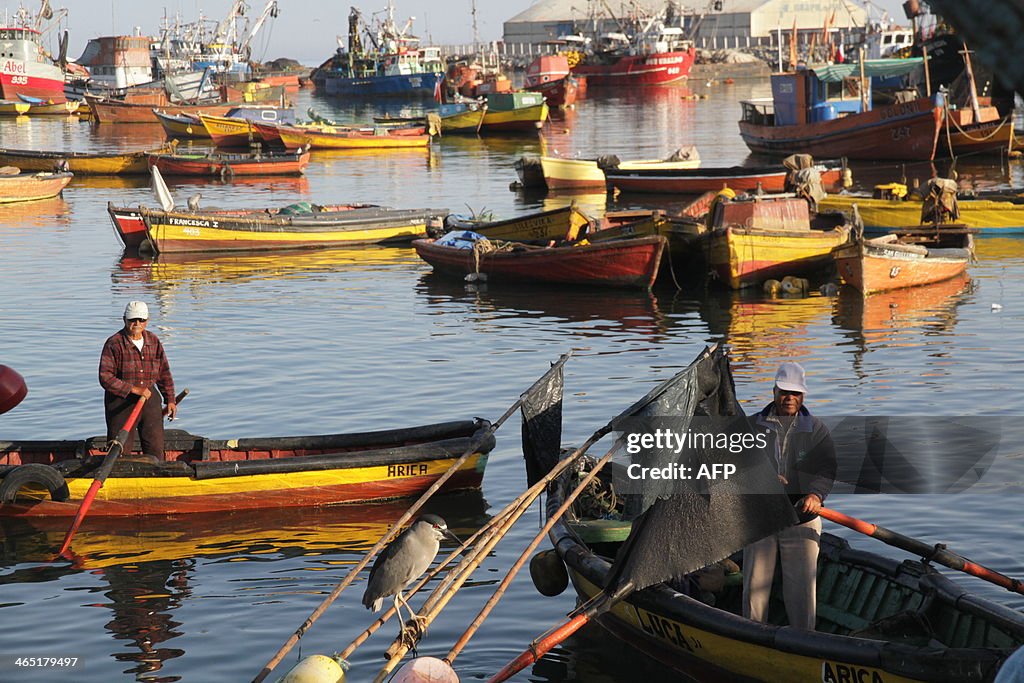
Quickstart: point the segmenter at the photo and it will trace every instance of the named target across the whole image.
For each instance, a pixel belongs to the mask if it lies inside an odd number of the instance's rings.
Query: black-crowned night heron
[[[198,211],[200,207],[200,201],[202,197],[201,193],[198,193],[188,199],[187,204],[189,210],[194,213]]]
[[[401,634],[404,639],[406,631],[399,605],[404,604],[414,622],[419,620],[400,593],[427,570],[438,553],[441,539],[446,537],[458,543],[459,539],[447,529],[445,521],[437,515],[424,514],[398,536],[378,555],[372,568],[362,602],[369,610],[378,611],[382,606],[384,598],[394,595],[395,608],[401,623]]]

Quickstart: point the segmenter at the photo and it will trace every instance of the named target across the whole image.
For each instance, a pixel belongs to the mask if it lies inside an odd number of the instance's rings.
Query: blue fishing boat
[[[435,97],[446,69],[438,47],[420,47],[418,38],[409,34],[411,19],[401,30],[394,24],[394,7],[389,1],[385,19],[368,28],[364,23],[360,11],[353,7],[349,17],[348,50],[341,48],[313,72],[312,79],[317,89],[329,95],[380,97]],[[370,48],[364,48],[363,37],[365,33]]]

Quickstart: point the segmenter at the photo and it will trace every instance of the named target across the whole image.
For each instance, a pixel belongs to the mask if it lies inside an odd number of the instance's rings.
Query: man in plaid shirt
[[[143,453],[163,461],[164,455],[163,413],[172,420],[176,414],[174,385],[169,366],[162,344],[156,335],[146,329],[149,317],[148,306],[142,301],[131,301],[124,311],[124,327],[106,340],[101,355],[99,367],[99,382],[105,391],[104,402],[108,439],[113,439],[124,424],[140,397],[147,399],[139,418],[137,425]],[[154,393],[157,388],[167,404],[162,412],[159,401],[148,400]],[[130,434],[122,447],[127,454],[131,452],[134,434]]]

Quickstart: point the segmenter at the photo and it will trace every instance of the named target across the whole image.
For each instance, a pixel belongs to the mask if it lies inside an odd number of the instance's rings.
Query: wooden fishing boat
[[[76,175],[112,175],[143,174],[148,172],[148,155],[169,151],[170,147],[166,146],[156,150],[116,153],[99,153],[52,151],[8,149],[0,149],[0,165],[16,166],[23,171],[49,172],[66,163],[67,169]]]
[[[906,199],[890,198],[876,198],[866,195],[830,194],[819,202],[819,209],[831,211],[852,211],[852,207],[856,205],[866,230],[870,232],[884,232],[920,223],[923,202],[921,197],[912,195]],[[980,237],[1024,234],[1024,195],[999,195],[958,198],[959,216],[957,222],[977,230]]]
[[[545,184],[551,190],[604,190],[608,182],[609,172],[616,168],[623,173],[633,171],[645,173],[670,173],[699,168],[701,161],[694,148],[690,148],[686,153],[677,152],[665,159],[642,159],[621,161],[615,156],[605,156],[594,159],[567,159],[558,157],[540,156],[540,162]]]
[[[714,592],[681,590],[663,583],[633,594],[597,618],[597,623],[617,640],[687,677],[699,671],[706,680],[753,681],[839,681],[884,683],[992,681],[999,666],[1024,640],[1024,614],[974,595],[926,563],[913,560],[899,561],[851,547],[849,543],[826,532],[821,539],[818,567],[817,627],[814,633],[786,627],[780,589],[773,591],[767,625],[742,618],[742,574],[725,574],[722,587]],[[576,503],[548,534],[564,564],[581,603],[593,598],[611,578],[611,561],[632,525],[613,512],[604,519],[585,518]],[[548,490],[547,511],[550,516],[560,507],[575,481],[565,475]]]
[[[277,126],[277,133],[287,150],[302,147],[317,149],[409,148],[427,147],[431,137],[424,126],[398,128],[390,127],[348,128],[339,126],[328,126],[317,125],[306,127]]]
[[[209,136],[217,147],[248,147],[255,141],[262,141],[255,132],[251,121],[246,119],[227,116],[216,116],[200,112],[197,116],[202,123]]]
[[[30,106],[26,113],[31,116],[42,115],[69,116],[76,114],[79,110],[80,105],[80,101],[67,100],[57,103],[48,101],[38,98],[29,98],[20,94],[19,97]],[[29,99],[37,100],[39,101],[29,101]]]
[[[860,238],[833,251],[838,272],[844,282],[866,295],[891,290],[934,283],[956,277],[964,273],[974,253],[972,230],[961,225],[940,225],[932,227],[921,226],[874,238]]]
[[[386,208],[371,204],[317,205],[307,202],[301,202],[277,208],[253,209],[202,210],[201,216],[214,219],[226,218],[261,219],[269,217],[275,218],[327,216],[356,209],[379,209]],[[108,202],[107,209],[117,236],[125,248],[138,249],[148,238],[145,222],[142,215],[142,207],[114,206],[112,202]]]
[[[154,102],[128,102],[89,95],[84,97],[91,108],[93,119],[96,123],[109,124],[145,123],[153,124],[160,123],[154,112]],[[177,115],[185,113],[198,114],[200,111],[215,115],[226,115],[229,110],[244,103],[209,103],[197,105],[161,104],[157,107],[166,114]]]
[[[197,115],[188,113],[172,114],[160,109],[153,108],[153,114],[163,127],[168,138],[202,139],[210,139],[210,135]]]
[[[1014,137],[1012,124],[1013,114],[1012,109],[1004,116],[1000,115],[998,108],[993,106],[979,106],[976,111],[970,107],[958,109],[948,109],[944,111],[943,129],[940,134],[937,155],[947,157],[953,157],[968,154],[1000,153],[1012,150]]]
[[[552,55],[541,55],[534,59],[528,67],[524,84],[524,89],[542,94],[550,107],[563,107],[568,108],[574,106],[578,93],[578,86],[576,77],[570,75],[570,69],[567,55],[559,53]]]
[[[591,223],[591,219],[580,211],[575,202],[567,206],[547,211],[534,213],[511,219],[491,221],[451,214],[444,221],[445,228],[451,230],[470,230],[493,240],[522,241],[571,241],[577,239],[583,230]]]
[[[509,92],[507,93],[491,93],[486,96],[487,108],[480,130],[481,133],[522,132],[537,132],[548,118],[549,109],[542,94],[529,92]]]
[[[734,289],[759,285],[767,279],[809,275],[832,266],[832,251],[850,240],[851,229],[843,216],[826,216],[819,213],[813,224],[806,200],[789,197],[750,197],[742,200],[722,199],[715,208],[712,217],[712,228],[709,238],[709,263],[721,282]]]
[[[252,154],[228,154],[222,153],[200,154],[150,154],[148,158],[149,168],[157,167],[163,175],[204,176],[232,177],[237,176],[292,175],[301,174],[309,163],[310,151],[301,148],[293,152]]]
[[[332,211],[285,215],[241,213],[237,215],[218,213],[167,212],[142,208],[138,212],[146,226],[149,242],[157,253],[216,251],[240,251],[323,248],[348,245],[408,242],[425,235],[428,223],[440,224],[447,211],[430,209],[398,209],[353,205],[346,208],[334,206]]]
[[[422,493],[479,437],[482,444],[442,489],[449,491],[479,487],[493,440],[486,421],[477,419],[402,429],[352,434],[213,440],[171,429],[165,435],[166,462],[150,462],[143,458],[124,457],[117,462],[89,510],[90,517],[183,514],[214,511],[318,506],[408,497]],[[4,472],[0,490],[0,517],[74,517],[106,450],[106,440],[98,437],[79,441],[0,441],[0,466]]]
[[[489,282],[546,283],[550,284],[650,288],[654,283],[666,241],[664,237],[653,236],[632,239],[614,240],[598,244],[557,247],[537,247],[513,242],[509,247],[486,251],[479,248],[451,246],[433,239],[414,240],[413,245],[418,255],[433,267],[436,272],[462,277],[472,274],[486,275]]]
[[[738,192],[753,192],[780,193],[785,191],[787,178],[790,171],[781,165],[756,167],[728,167],[689,169],[620,167],[608,168],[604,171],[608,186],[622,192],[681,194],[698,194],[709,191],[718,191],[727,187]],[[840,187],[842,180],[842,166],[838,164],[820,164],[817,166],[824,187],[834,189]]]
[[[488,108],[487,103],[467,102],[465,103],[440,103],[439,108],[439,114],[441,122],[441,132],[452,134],[475,134],[479,132]]]
[[[0,167],[0,204],[52,198],[58,196],[71,180],[74,175],[69,172],[53,173],[49,172],[27,173],[19,173],[8,175],[3,174],[4,169]]]
[[[0,100],[0,115],[15,116],[25,115],[29,112],[31,105],[22,101]]]
[[[870,91],[872,76],[894,76],[920,67],[920,59],[901,60],[871,60],[864,63],[864,76],[859,75],[858,64],[834,64],[795,72],[771,75],[773,98],[741,101],[743,114],[739,126],[744,143],[755,153],[783,156],[796,153],[806,153],[818,158],[929,160],[934,157],[943,119],[943,108],[927,97],[872,110]],[[849,97],[850,83],[856,84],[859,96]]]
[[[532,92],[536,92],[542,95],[549,107],[569,108],[574,107],[578,96],[578,81],[576,77],[571,75],[531,85],[526,85],[525,89]]]

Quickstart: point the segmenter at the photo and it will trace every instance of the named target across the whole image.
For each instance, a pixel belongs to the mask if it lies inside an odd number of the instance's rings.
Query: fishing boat
[[[101,124],[118,124],[137,123],[156,124],[161,122],[154,113],[154,107],[169,115],[208,113],[214,115],[226,115],[231,108],[239,107],[243,103],[224,103],[218,102],[202,104],[177,104],[146,102],[130,102],[88,95],[84,98],[90,106],[94,122]]]
[[[267,437],[215,440],[172,429],[165,433],[165,463],[128,455],[117,461],[89,510],[90,517],[120,517],[317,506],[391,499],[420,495],[478,439],[474,452],[442,489],[448,491],[479,488],[488,454],[495,444],[487,422],[478,419],[383,431],[319,436]],[[0,517],[74,517],[106,452],[106,438],[96,437],[81,441],[2,441],[0,464],[4,474],[0,485]]]
[[[69,116],[77,113],[81,104],[79,101],[65,100],[57,102],[27,95],[19,94],[18,96],[21,101],[29,104],[29,109],[27,113],[30,115],[52,115]]]
[[[487,109],[480,129],[481,133],[537,132],[543,125],[548,116],[549,108],[542,94],[537,93],[516,91],[503,93],[491,93],[486,96]]]
[[[294,151],[279,153],[241,154],[214,153],[204,154],[150,154],[148,158],[149,168],[158,168],[163,175],[204,176],[230,177],[235,176],[290,175],[302,174],[309,162],[310,151],[300,148]]]
[[[819,208],[824,211],[851,211],[855,204],[868,233],[879,233],[919,224],[924,202],[919,194],[911,194],[903,198],[886,193],[885,197],[877,196],[846,194],[830,194],[819,202]],[[1024,195],[1008,193],[957,197],[959,216],[955,221],[976,230],[979,237],[1024,234]]]
[[[557,107],[570,108],[574,106],[578,95],[578,86],[576,77],[571,75],[567,57],[563,54],[539,55],[528,67],[524,84],[524,89],[542,94],[550,107]]]
[[[316,88],[330,95],[373,97],[433,97],[444,75],[445,67],[439,47],[419,47],[419,39],[407,34],[412,20],[402,30],[395,24],[393,4],[388,2],[384,17],[371,27],[365,25],[360,11],[354,7],[350,11],[348,27],[348,51],[340,48],[314,71],[311,78]],[[367,46],[372,45],[372,49],[364,48],[364,34]]]
[[[271,125],[294,125],[296,118],[293,109],[239,107],[230,110],[226,116],[216,116],[201,112],[197,115],[208,135],[217,147],[247,147],[255,143],[263,143],[262,136],[255,127],[256,122]],[[279,134],[275,139],[280,140]]]
[[[726,573],[714,592],[662,583],[632,594],[596,618],[597,624],[624,645],[649,656],[683,677],[699,671],[710,680],[749,681],[857,681],[881,683],[992,681],[1002,661],[1024,642],[1024,615],[973,594],[924,562],[909,559],[903,562],[851,547],[847,541],[825,532],[821,538],[818,566],[817,627],[813,633],[786,627],[780,589],[773,592],[767,625],[741,617],[742,573]],[[598,594],[612,576],[612,558],[633,526],[618,510],[609,510],[601,520],[585,514],[578,500],[548,534],[565,567],[580,602],[585,603]],[[548,491],[547,512],[550,517],[558,510],[580,475],[564,475]],[[607,490],[613,474],[600,473],[601,490]]]
[[[811,275],[832,266],[832,252],[850,239],[851,229],[843,214],[829,215],[818,213],[812,221],[807,202],[800,197],[748,197],[729,200],[723,197],[712,211],[708,251],[708,260],[719,281],[733,289],[759,285],[769,279],[781,279],[785,276]]]
[[[665,159],[645,159],[621,161],[614,155],[603,156],[596,159],[568,159],[559,157],[541,156],[540,162],[545,184],[551,190],[604,190],[607,184],[608,171],[616,169],[622,172],[631,171],[654,173],[660,172],[668,173],[699,168],[701,161],[696,149],[692,147],[678,150]]]
[[[513,242],[487,251],[479,239],[460,237],[474,233],[454,232],[440,240],[428,239],[414,240],[413,245],[418,255],[439,273],[463,277],[468,275],[483,276],[490,282],[525,283],[650,288],[654,283],[666,241],[664,237],[658,236],[608,241],[600,244],[554,247],[542,247]]]
[[[169,147],[165,146],[155,150],[115,153],[99,153],[6,149],[0,149],[0,165],[16,166],[23,171],[48,172],[66,164],[66,168],[76,175],[123,175],[148,173],[148,155],[169,151]]]
[[[470,230],[489,239],[524,242],[574,241],[581,235],[591,223],[591,219],[579,210],[578,205],[574,202],[567,206],[555,209],[503,220],[490,220],[486,218],[449,214],[443,223],[447,230]]]
[[[893,159],[902,161],[927,160],[934,158],[943,120],[943,105],[930,98],[920,98],[876,108],[871,105],[871,78],[899,75],[921,67],[920,59],[866,61],[862,64],[838,64],[818,66],[790,73],[771,74],[773,98],[742,100],[742,118],[739,125],[742,138],[752,152],[780,156],[803,152],[818,158],[841,158],[875,160]]]
[[[16,100],[20,94],[56,103],[64,102],[64,70],[47,56],[42,46],[40,31],[24,26],[0,26],[0,40],[3,44],[2,67],[0,71],[0,100]]]
[[[287,150],[302,147],[316,149],[362,149],[385,148],[409,148],[428,147],[431,136],[423,126],[401,127],[377,126],[365,128],[319,125],[296,127],[277,125],[277,133]]]
[[[604,173],[608,185],[621,192],[679,194],[696,194],[728,188],[737,192],[753,192],[780,193],[786,191],[786,182],[791,170],[781,165],[754,167],[718,167],[694,169],[631,168],[620,165],[614,168],[605,168]],[[822,183],[825,188],[835,189],[841,186],[843,166],[837,164],[818,164],[818,168]]]
[[[844,282],[865,295],[897,289],[930,284],[957,277],[964,273],[974,254],[972,230],[961,225],[939,225],[931,227],[920,226],[873,238],[859,237],[849,244],[837,248],[833,253],[838,272]]]
[[[395,209],[362,205],[353,205],[348,207],[332,206],[331,210],[313,213],[265,213],[241,212],[235,214],[176,211],[167,212],[142,208],[137,211],[145,224],[149,242],[157,253],[272,250],[322,248],[363,244],[404,243],[425,236],[428,223],[440,225],[447,211],[432,209]]]
[[[440,128],[442,133],[459,134],[478,134],[481,128],[488,108],[487,102],[465,102],[461,103],[439,103]]]
[[[154,108],[153,113],[164,129],[167,138],[202,139],[210,139],[211,135],[197,115],[188,113],[172,114],[160,109]]]
[[[32,106],[24,101],[4,100],[0,100],[0,115],[9,116],[19,116],[27,114]]]
[[[605,87],[624,87],[668,84],[686,80],[696,57],[696,51],[692,43],[684,38],[683,29],[658,22],[650,22],[647,29],[631,39],[623,33],[606,33],[598,37],[596,45],[593,49],[576,49],[570,56],[572,73],[586,78],[588,86]],[[583,41],[577,38],[575,42],[580,45]],[[565,40],[576,37],[564,35]]]
[[[60,194],[74,176],[69,172],[41,172],[19,173],[14,169],[14,173],[5,176],[4,171],[13,167],[0,167],[0,204],[52,198]]]

